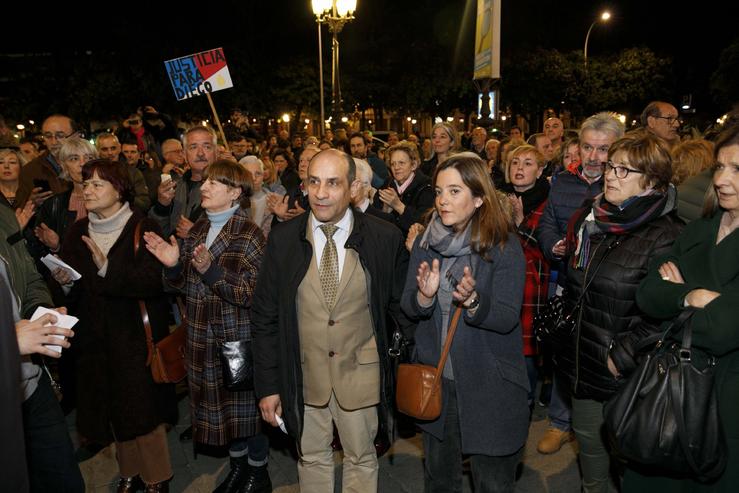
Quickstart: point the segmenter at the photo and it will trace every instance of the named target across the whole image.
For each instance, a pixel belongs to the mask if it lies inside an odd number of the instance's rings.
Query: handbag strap
[[[463,309],[462,305],[458,305],[456,308],[451,320],[446,338],[439,361],[436,368],[436,372],[433,383],[433,387],[437,386],[441,378],[443,371],[451,346]],[[430,394],[426,396],[430,399]]]
[[[149,316],[146,306],[143,300],[138,300],[139,308],[146,335],[147,353],[146,366],[150,365],[153,357],[154,347],[152,332]],[[136,225],[134,232],[134,256],[136,256],[140,248],[142,218]]]
[[[679,441],[685,457],[688,463],[695,473],[699,473],[700,469],[694,458],[689,442],[682,405],[685,399],[684,392],[684,382],[682,377],[686,372],[690,370],[691,362],[692,332],[692,325],[685,322],[697,311],[693,308],[687,308],[681,312],[675,320],[666,330],[664,334],[664,338],[676,328],[685,327],[683,333],[681,348],[679,354],[679,365],[675,365],[670,368],[670,399],[677,428]]]

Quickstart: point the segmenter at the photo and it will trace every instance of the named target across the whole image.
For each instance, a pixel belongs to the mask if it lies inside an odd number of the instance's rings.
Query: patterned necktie
[[[326,237],[326,243],[324,247],[319,269],[320,280],[325,300],[329,309],[333,309],[338,289],[339,279],[338,257],[336,245],[332,237],[338,228],[335,224],[326,224],[319,226]]]

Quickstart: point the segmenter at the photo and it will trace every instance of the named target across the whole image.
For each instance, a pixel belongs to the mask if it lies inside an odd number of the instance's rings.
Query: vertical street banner
[[[473,79],[477,80],[489,78],[494,79],[500,78],[500,34],[501,12],[501,0],[477,0],[477,11],[475,45],[474,72]]]
[[[166,61],[164,63],[177,100],[182,100],[233,87],[225,56],[222,47]]]

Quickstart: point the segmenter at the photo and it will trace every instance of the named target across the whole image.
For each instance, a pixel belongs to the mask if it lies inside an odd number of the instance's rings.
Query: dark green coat
[[[739,230],[735,230],[717,245],[716,241],[722,210],[711,218],[697,219],[688,225],[666,256],[656,260],[637,292],[637,301],[641,309],[651,316],[664,319],[673,319],[681,312],[685,296],[693,289],[703,288],[721,293],[719,297],[692,316],[693,346],[704,349],[718,357],[716,376],[716,386],[720,413],[728,445],[728,463],[723,476],[713,483],[704,485],[688,480],[681,481],[663,476],[657,476],[655,471],[637,473],[631,469],[626,472],[623,492],[642,491],[652,493],[664,491],[677,492],[739,492],[739,390]],[[673,261],[681,271],[686,284],[677,284],[662,280],[657,268],[666,261]]]

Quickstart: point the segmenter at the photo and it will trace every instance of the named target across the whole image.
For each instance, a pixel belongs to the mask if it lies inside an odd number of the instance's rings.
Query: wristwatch
[[[475,310],[479,305],[479,295],[475,290],[474,294],[474,298],[466,308],[468,310]]]

